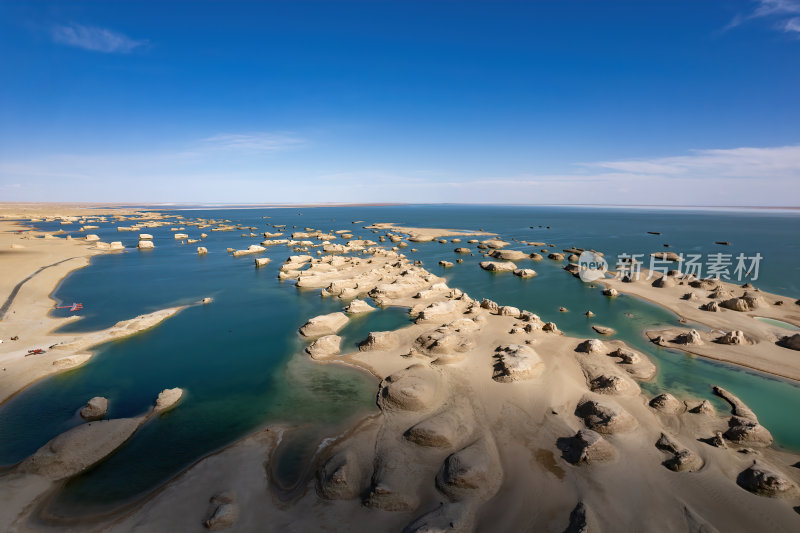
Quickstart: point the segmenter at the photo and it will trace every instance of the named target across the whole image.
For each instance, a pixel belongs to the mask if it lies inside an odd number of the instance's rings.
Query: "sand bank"
[[[784,348],[779,343],[783,337],[793,334],[789,330],[764,322],[756,317],[765,317],[800,326],[800,306],[795,303],[795,299],[756,290],[727,282],[695,281],[693,287],[690,280],[677,279],[668,283],[655,283],[661,276],[660,272],[655,274],[648,280],[649,271],[644,270],[639,279],[627,282],[617,279],[599,280],[602,284],[619,292],[644,299],[670,310],[690,324],[700,324],[707,327],[709,331],[701,330],[702,344],[671,342],[679,335],[692,329],[688,325],[685,331],[673,328],[669,330],[647,332],[651,340],[659,336],[663,338],[661,345],[679,349],[701,356],[738,365],[795,380],[800,382],[800,351]],[[747,293],[754,295],[756,308],[740,311],[725,307]],[[723,344],[725,334],[740,330],[746,340],[740,344]]]

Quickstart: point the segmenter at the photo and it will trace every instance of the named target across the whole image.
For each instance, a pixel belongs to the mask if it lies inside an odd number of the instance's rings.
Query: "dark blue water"
[[[83,318],[64,327],[75,332],[106,327],[135,315],[212,296],[212,305],[190,307],[158,327],[131,338],[103,345],[88,366],[35,384],[0,407],[0,464],[15,463],[61,432],[81,422],[75,413],[91,397],[101,395],[110,398],[110,417],[133,416],[145,411],[163,387],[184,387],[188,395],[178,409],[148,423],[113,457],[68,484],[59,504],[79,513],[92,501],[101,505],[125,500],[148,491],[204,455],[267,423],[281,423],[303,428],[292,452],[286,452],[298,465],[322,436],[333,433],[343,424],[374,409],[375,380],[353,369],[312,363],[301,353],[304,344],[295,331],[309,317],[341,309],[340,300],[319,298],[318,291],[297,291],[292,284],[277,281],[277,267],[291,253],[283,246],[270,247],[263,255],[274,259],[269,266],[255,270],[252,256],[232,258],[225,248],[244,248],[263,239],[240,236],[246,231],[213,232],[188,226],[181,231],[196,239],[203,230],[209,255],[196,256],[196,245],[180,245],[169,226],[141,231],[154,234],[155,251],[136,251],[138,232],[117,232],[115,224],[105,223],[95,232],[105,241],[122,240],[127,252],[94,257],[90,267],[73,273],[54,292],[59,301],[84,303]],[[800,217],[789,214],[694,212],[528,207],[451,206],[370,207],[181,211],[182,216],[227,219],[268,232],[273,224],[323,229],[352,229],[357,237],[376,238],[363,224],[391,221],[414,226],[484,229],[509,240],[545,241],[559,249],[574,246],[603,250],[607,255],[659,252],[667,242],[672,251],[687,253],[727,252],[764,255],[756,286],[794,298],[800,294]],[[437,266],[439,259],[455,260],[454,248],[468,244],[413,243],[403,251],[475,298],[486,297],[533,311],[578,338],[594,336],[591,323],[615,328],[617,337],[652,356],[659,368],[657,379],[643,386],[652,394],[666,389],[682,397],[711,398],[710,383],[722,385],[750,404],[781,445],[800,450],[800,430],[791,414],[800,411],[800,388],[787,381],[654,347],[643,336],[644,329],[677,325],[677,318],[663,309],[631,297],[605,298],[600,291],[566,274],[560,265],[547,260],[529,264],[539,275],[529,280],[481,271],[477,254],[448,270]],[[370,331],[393,329],[409,323],[405,309],[390,309],[355,318],[344,331],[345,345],[352,347]],[[62,229],[58,224],[41,224],[42,230]],[[510,249],[534,250],[515,241]],[[717,240],[732,241],[730,248],[714,245]],[[582,314],[589,308],[597,315],[590,321]]]

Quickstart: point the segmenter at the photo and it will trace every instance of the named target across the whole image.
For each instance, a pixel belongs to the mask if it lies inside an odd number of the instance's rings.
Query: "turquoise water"
[[[312,363],[301,353],[304,343],[295,332],[308,317],[338,310],[342,303],[276,280],[278,266],[291,253],[284,247],[270,247],[264,255],[274,259],[268,267],[254,270],[252,257],[233,258],[224,251],[228,247],[243,248],[262,239],[240,237],[241,232],[209,232],[202,244],[210,249],[207,256],[196,256],[196,245],[180,246],[168,227],[145,230],[155,236],[156,250],[136,251],[137,233],[119,232],[109,223],[94,231],[105,241],[122,240],[127,252],[94,257],[90,267],[73,273],[54,292],[59,301],[84,303],[83,318],[63,328],[80,332],[105,327],[138,314],[214,296],[212,305],[190,307],[151,331],[99,347],[97,355],[86,367],[36,383],[0,407],[0,465],[20,461],[57,434],[81,422],[76,412],[89,398],[102,394],[110,399],[109,417],[134,416],[145,411],[163,387],[185,387],[188,396],[178,409],[149,422],[115,456],[68,483],[53,507],[63,513],[91,512],[88,501],[100,506],[126,501],[148,491],[204,455],[267,423],[284,423],[300,428],[281,451],[280,478],[290,485],[321,437],[333,434],[351,419],[374,411],[375,379],[353,369]],[[270,224],[327,229],[353,229],[357,237],[375,237],[350,221],[395,222],[418,226],[480,228],[498,233],[506,240],[547,241],[559,249],[573,246],[597,248],[610,256],[620,253],[647,253],[661,249],[666,241],[674,252],[763,254],[758,287],[794,298],[800,294],[799,216],[753,213],[701,213],[634,210],[474,206],[395,206],[331,208],[182,211],[184,217],[226,218],[267,232]],[[643,386],[650,393],[667,390],[687,398],[712,398],[710,384],[722,385],[749,403],[782,446],[800,450],[800,431],[791,415],[800,409],[800,388],[786,381],[652,346],[642,334],[645,329],[678,325],[676,316],[656,306],[630,297],[609,298],[566,273],[552,261],[529,262],[539,276],[524,281],[509,274],[489,274],[477,266],[481,256],[455,256],[453,248],[469,244],[412,243],[404,252],[475,298],[486,297],[533,311],[571,335],[593,338],[592,323],[615,328],[616,337],[649,354],[660,368],[656,380]],[[370,331],[392,329],[410,323],[405,309],[388,309],[355,318],[343,332],[345,345],[353,347]],[[439,259],[465,259],[448,270],[437,266]],[[717,240],[731,241],[730,248],[714,245]],[[186,225],[190,238],[202,231]],[[61,229],[57,224],[39,224],[47,230]],[[583,314],[588,308],[597,315],[589,321]],[[510,248],[532,251],[514,241]]]
[[[796,331],[800,330],[800,327],[794,325],[789,323],[774,319],[763,317],[755,317],[759,320],[767,324],[791,331]]]

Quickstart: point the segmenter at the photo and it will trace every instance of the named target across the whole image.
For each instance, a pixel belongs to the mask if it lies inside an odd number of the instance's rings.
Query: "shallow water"
[[[106,327],[135,315],[212,296],[212,305],[192,306],[150,331],[99,347],[97,356],[85,367],[47,379],[25,390],[0,408],[0,464],[14,464],[63,431],[81,422],[76,411],[91,397],[101,395],[110,398],[109,418],[143,414],[163,387],[185,387],[188,396],[176,410],[149,422],[113,457],[68,484],[53,508],[63,513],[89,512],[89,501],[99,506],[126,500],[146,492],[206,454],[267,423],[282,423],[300,427],[296,441],[285,450],[281,476],[290,481],[321,437],[333,434],[351,419],[374,411],[375,379],[353,369],[312,363],[301,353],[304,344],[295,331],[309,317],[341,309],[340,300],[319,298],[318,291],[297,291],[292,284],[277,281],[278,266],[291,253],[283,246],[267,248],[273,263],[256,271],[252,257],[233,258],[224,251],[227,247],[243,248],[262,239],[239,236],[242,232],[211,232],[201,244],[209,248],[208,256],[196,256],[196,245],[179,245],[168,227],[143,230],[154,235],[156,250],[136,251],[137,233],[117,232],[114,225],[103,224],[95,232],[105,241],[122,240],[127,253],[98,255],[89,267],[71,274],[54,293],[62,303],[83,302],[82,320],[66,324],[64,330],[85,331]],[[323,229],[353,229],[357,237],[375,237],[361,225],[390,221],[416,226],[478,228],[499,233],[502,238],[552,242],[559,249],[574,246],[602,249],[606,254],[659,252],[666,241],[674,252],[760,253],[764,256],[756,286],[794,298],[800,294],[800,244],[795,237],[800,229],[800,216],[756,213],[709,213],[563,208],[464,206],[395,206],[379,207],[181,211],[185,217],[225,218],[267,231],[272,223]],[[531,310],[574,337],[597,337],[590,327],[594,323],[614,328],[616,337],[651,356],[660,369],[656,379],[642,386],[651,395],[666,389],[684,398],[710,398],[721,411],[728,408],[710,393],[711,383],[725,387],[748,403],[782,446],[800,449],[800,431],[792,415],[800,410],[800,387],[787,381],[653,346],[642,334],[645,329],[679,325],[675,316],[659,307],[631,297],[605,298],[599,290],[563,272],[561,263],[526,261],[539,275],[528,280],[482,271],[477,264],[481,258],[453,254],[455,246],[469,246],[464,236],[462,244],[414,243],[402,251],[471,295]],[[343,332],[345,346],[353,347],[371,331],[394,329],[410,323],[405,309],[389,309],[354,318]],[[460,258],[465,262],[444,270],[437,261]],[[195,238],[201,231],[189,226],[184,232]],[[731,240],[730,248],[714,245],[717,240]],[[510,249],[534,250],[513,241]],[[58,224],[39,224],[47,230],[61,229]],[[597,315],[589,321],[583,314],[588,308]]]
[[[800,327],[794,325],[789,323],[778,320],[765,317],[754,317],[759,320],[770,325],[779,327],[780,328],[791,331],[796,331],[800,330]]]

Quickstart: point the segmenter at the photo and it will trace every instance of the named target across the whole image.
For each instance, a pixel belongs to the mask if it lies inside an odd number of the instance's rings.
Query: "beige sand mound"
[[[78,426],[56,437],[41,448],[17,467],[17,471],[44,476],[52,480],[66,479],[86,470],[112,453],[128,440],[146,419],[145,417],[95,421]]]

